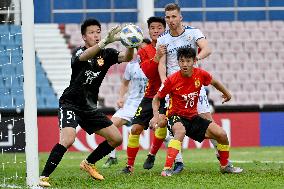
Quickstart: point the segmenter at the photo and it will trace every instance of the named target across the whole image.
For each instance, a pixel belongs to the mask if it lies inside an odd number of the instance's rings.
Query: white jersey
[[[166,66],[167,70],[167,74],[168,76],[181,69],[178,66],[177,54],[177,50],[180,48],[185,47],[189,47],[193,48],[197,51],[197,40],[198,40],[205,37],[202,32],[198,29],[193,27],[188,26],[184,26],[184,31],[181,35],[177,36],[173,36],[171,35],[169,30],[167,30],[158,38],[157,42],[157,46],[162,44],[167,45],[167,62]]]
[[[124,79],[130,81],[130,85],[128,91],[128,96],[122,108],[121,108],[112,116],[114,117],[118,117],[126,120],[129,121],[133,118],[136,111],[141,101],[144,96],[144,94],[147,82],[147,79],[144,73],[141,69],[138,61],[137,59],[128,63],[125,70],[124,75]]]
[[[177,55],[177,51],[179,48],[186,47],[190,47],[194,49],[198,52],[197,40],[198,40],[205,37],[202,32],[198,29],[193,27],[188,26],[184,26],[184,31],[181,35],[177,36],[173,36],[171,35],[169,30],[167,30],[158,38],[156,47],[157,46],[162,44],[167,45],[167,54],[166,61],[167,76],[169,76],[174,73],[180,70],[180,68],[178,64]],[[206,92],[203,85],[200,91],[199,98],[197,106],[197,110],[199,114],[202,113],[206,113],[210,112],[210,109],[206,93]]]

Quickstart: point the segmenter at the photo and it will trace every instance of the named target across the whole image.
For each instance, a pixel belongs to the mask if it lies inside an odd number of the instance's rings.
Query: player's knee
[[[140,135],[142,133],[143,129],[144,128],[139,125],[133,125],[131,129],[131,134],[134,135]]]
[[[65,137],[61,138],[59,143],[64,146],[64,147],[68,149],[71,145],[72,147],[73,142],[74,144],[75,138],[76,137]]]
[[[223,128],[220,128],[219,132],[218,133],[218,137],[220,142],[218,143],[224,144],[228,144],[229,143],[228,139],[227,134]]]

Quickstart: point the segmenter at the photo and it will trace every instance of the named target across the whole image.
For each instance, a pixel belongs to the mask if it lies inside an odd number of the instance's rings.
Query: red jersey
[[[162,99],[168,94],[170,94],[170,105],[168,109],[168,117],[175,115],[183,117],[190,119],[196,115],[198,115],[197,108],[197,104],[201,87],[203,85],[207,86],[211,83],[212,77],[209,73],[199,68],[193,68],[193,73],[191,77],[186,77],[182,76],[181,71],[175,73],[168,77],[159,90],[158,97]]]
[[[156,53],[156,49],[155,48],[152,44],[148,44],[148,45],[138,51],[138,54],[140,58],[140,66],[145,75],[148,79],[148,82],[145,90],[145,94],[144,96],[148,98],[153,98],[156,94],[159,89],[160,85],[161,87],[161,82],[158,70],[158,63],[153,60]]]

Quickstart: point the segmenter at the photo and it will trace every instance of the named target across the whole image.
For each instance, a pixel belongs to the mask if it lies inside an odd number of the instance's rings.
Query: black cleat
[[[148,170],[152,168],[154,165],[155,160],[155,156],[150,154],[149,154],[147,158],[144,163],[143,167],[144,169],[148,169]]]

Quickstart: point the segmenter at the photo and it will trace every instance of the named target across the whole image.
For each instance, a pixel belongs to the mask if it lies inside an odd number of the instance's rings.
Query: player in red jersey
[[[168,77],[155,96],[152,103],[153,111],[153,117],[149,124],[153,126],[157,125],[159,118],[158,109],[160,105],[160,99],[162,99],[168,94],[170,94],[170,105],[168,109],[168,128],[175,138],[170,140],[168,147],[166,162],[163,170],[161,174],[163,176],[172,176],[173,173],[172,168],[173,163],[176,156],[181,149],[181,144],[185,136],[185,135],[201,143],[205,139],[215,139],[218,143],[218,149],[220,157],[220,171],[223,173],[240,173],[244,170],[238,167],[231,167],[228,160],[229,158],[229,143],[226,132],[218,125],[214,122],[203,118],[198,115],[197,104],[202,85],[207,86],[211,84],[212,85],[223,94],[223,103],[228,101],[231,99],[231,95],[227,89],[218,81],[213,78],[209,73],[201,69],[192,67],[196,61],[196,51],[192,48],[178,48],[177,57],[180,70]]]
[[[140,59],[140,66],[142,70],[148,79],[148,83],[146,87],[145,94],[136,112],[132,122],[132,127],[131,132],[128,139],[127,154],[128,158],[127,165],[122,171],[125,173],[132,173],[135,160],[137,154],[139,149],[139,138],[144,129],[148,129],[150,120],[153,117],[152,104],[153,97],[155,96],[161,85],[160,77],[158,71],[158,63],[161,56],[165,53],[166,49],[164,45],[159,46],[156,51],[157,38],[164,32],[166,27],[166,23],[164,19],[159,17],[150,17],[147,21],[148,25],[149,33],[152,43],[143,48],[138,51],[138,55]],[[166,136],[167,132],[166,127],[160,128],[155,130],[154,140],[150,151],[153,156],[147,156],[150,158],[155,158],[155,155],[162,144]],[[164,107],[165,106],[161,105],[160,110],[160,124],[166,124],[166,119],[165,114]],[[145,170],[148,168],[144,166]]]

